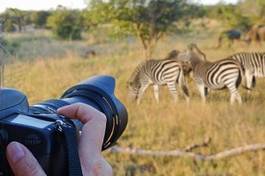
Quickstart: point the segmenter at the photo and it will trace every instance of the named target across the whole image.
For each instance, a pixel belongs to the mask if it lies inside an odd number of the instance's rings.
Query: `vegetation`
[[[195,150],[195,152],[202,153],[213,153],[225,150],[231,148],[256,143],[263,143],[265,132],[264,128],[265,122],[263,117],[265,112],[264,107],[264,96],[265,81],[261,79],[258,80],[256,89],[249,96],[244,89],[239,89],[244,102],[242,106],[235,106],[231,107],[228,102],[229,98],[228,92],[224,91],[211,91],[207,105],[203,106],[201,103],[198,92],[193,82],[189,80],[189,85],[192,89],[191,94],[191,103],[188,108],[184,99],[181,95],[179,103],[174,104],[166,88],[161,88],[161,104],[156,104],[152,93],[152,89],[148,89],[140,106],[135,106],[135,103],[129,101],[127,97],[126,81],[138,63],[145,60],[140,50],[141,44],[137,42],[129,45],[122,42],[105,44],[102,50],[103,53],[92,59],[85,60],[72,53],[64,57],[53,57],[46,59],[41,58],[30,62],[20,61],[7,65],[6,80],[5,85],[9,87],[14,87],[24,92],[28,95],[31,104],[47,99],[52,98],[59,97],[64,90],[69,87],[86,78],[95,74],[110,74],[116,77],[117,83],[116,94],[125,104],[128,109],[129,115],[129,124],[124,134],[119,141],[119,145],[125,147],[132,147],[156,150],[173,150],[177,148],[184,148],[193,143],[199,143],[207,137],[213,139],[209,147]],[[250,153],[216,162],[204,162],[194,163],[192,160],[184,158],[169,158],[144,157],[122,154],[116,154],[104,152],[104,154],[113,167],[114,175],[120,176],[127,175],[136,176],[140,175],[151,176],[155,175],[159,176],[166,175],[170,176],[183,175],[240,175],[244,176],[255,175],[261,175],[265,172],[264,168],[265,160],[265,153],[262,151],[255,153]],[[244,51],[256,51],[255,46],[249,48],[236,44],[233,49],[227,48],[216,50],[208,47],[214,45],[214,35],[208,33],[203,36],[194,35],[190,36],[184,35],[176,38],[167,37],[157,45],[156,58],[163,58],[171,49],[184,49],[187,43],[197,37],[197,42],[210,60],[217,60],[235,52]],[[108,48],[111,48],[112,53],[109,53]],[[126,47],[126,52],[119,52],[125,49]],[[134,58],[139,58],[137,62]]]
[[[51,28],[54,34],[58,37],[62,39],[73,40],[81,39],[81,20],[80,15],[78,12],[74,11],[70,11],[66,9],[62,8],[64,9],[59,9],[54,12],[47,20],[47,26]]]
[[[0,17],[0,21],[5,32],[4,38],[0,38],[0,44],[4,45],[15,58],[10,58],[6,68],[5,86],[14,87],[26,93],[31,104],[47,99],[59,97],[65,89],[90,76],[97,74],[111,74],[116,78],[117,82],[116,94],[127,107],[129,114],[129,124],[124,134],[118,142],[118,146],[158,150],[167,150],[182,149],[194,143],[200,143],[209,136],[212,140],[208,147],[197,149],[193,152],[207,154],[216,153],[228,149],[249,144],[264,143],[265,129],[265,118],[264,99],[265,79],[257,79],[257,87],[248,95],[246,90],[240,88],[240,93],[243,99],[243,106],[230,106],[228,91],[210,91],[207,105],[202,105],[199,94],[193,81],[189,79],[188,83],[191,90],[191,103],[188,107],[181,93],[179,103],[174,104],[167,88],[161,87],[161,104],[155,104],[152,89],[147,90],[139,107],[129,100],[127,94],[126,82],[136,66],[152,53],[154,58],[163,58],[172,49],[184,50],[189,42],[194,42],[205,52],[209,60],[218,60],[236,52],[247,51],[263,51],[262,47],[254,45],[248,46],[244,43],[237,42],[231,47],[215,48],[220,31],[232,28],[238,28],[243,31],[255,24],[264,24],[263,1],[259,0],[243,0],[237,5],[218,4],[213,6],[201,6],[180,0],[164,1],[157,0],[146,1],[112,0],[108,2],[93,0],[84,11],[66,9],[61,7],[53,11],[24,11],[7,9]],[[249,153],[235,157],[213,162],[196,162],[188,158],[156,157],[147,157],[123,154],[116,154],[106,151],[104,154],[113,167],[114,175],[121,176],[165,176],[195,175],[200,176],[229,176],[260,176],[265,174],[265,151]],[[88,50],[93,50],[96,54],[88,59],[81,56]],[[28,32],[25,28],[29,25],[34,25],[34,32]],[[142,49],[148,49],[149,54],[143,55]],[[181,10],[175,12],[171,7]],[[130,2],[139,2],[137,5]],[[162,15],[159,19],[157,15]]]
[[[158,41],[169,29],[176,22],[182,18],[185,12],[185,8],[187,5],[185,0],[175,0],[171,1],[155,0],[150,1],[148,0],[144,0],[133,1],[128,0],[124,1],[95,2],[91,4],[91,17],[95,17],[91,20],[102,24],[102,20],[109,23],[111,20],[111,24],[115,27],[113,31],[120,35],[122,34],[133,35],[137,36],[141,42],[145,51],[146,58],[151,58],[153,52],[156,45]],[[92,14],[101,14],[96,16]]]
[[[47,20],[50,15],[51,15],[49,11],[33,11],[30,16],[30,19],[34,25],[38,28],[42,28],[46,27]]]

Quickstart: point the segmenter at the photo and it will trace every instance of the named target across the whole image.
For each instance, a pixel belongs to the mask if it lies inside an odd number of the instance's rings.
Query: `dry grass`
[[[124,146],[130,146],[156,150],[171,150],[177,148],[184,148],[192,143],[201,142],[207,137],[212,137],[211,145],[205,149],[197,149],[197,152],[208,153],[215,153],[230,148],[255,143],[265,143],[265,112],[264,105],[265,93],[264,95],[265,84],[264,80],[258,80],[257,88],[251,95],[247,95],[245,90],[239,90],[245,103],[241,106],[230,106],[228,102],[229,96],[227,91],[211,92],[208,103],[202,106],[193,82],[189,82],[192,89],[192,97],[190,106],[187,106],[182,96],[178,104],[174,104],[166,88],[162,88],[161,95],[161,104],[156,104],[152,94],[152,90],[148,90],[140,106],[137,106],[127,99],[126,81],[137,64],[143,60],[139,49],[139,45],[127,46],[126,44],[119,47],[128,51],[118,55],[113,54],[104,56],[99,56],[95,58],[87,60],[81,59],[74,55],[63,58],[40,59],[27,63],[18,62],[7,66],[6,81],[6,86],[15,87],[21,90],[27,94],[32,104],[45,99],[57,97],[68,87],[94,74],[110,74],[115,76],[117,80],[117,86],[116,93],[128,109],[129,115],[129,123],[126,131],[119,141],[119,145]],[[110,161],[114,169],[114,175],[123,175],[132,176],[139,175],[147,176],[151,175],[162,176],[199,175],[203,176],[207,175],[216,176],[234,175],[247,176],[254,175],[261,176],[265,174],[265,152],[255,152],[217,162],[194,163],[192,160],[187,159],[173,158],[167,157],[163,158],[130,156],[122,154],[117,154],[105,153],[106,158]],[[211,60],[219,59],[224,57],[237,51],[248,50],[261,50],[261,49],[241,47],[241,44],[237,44],[234,48],[223,48],[218,50],[211,48],[214,44],[214,38],[209,38],[202,40],[195,40]],[[184,49],[186,43],[194,41],[192,37],[189,39],[173,38],[164,40],[159,46],[156,53],[160,57],[164,56],[168,51],[175,48],[180,49]]]

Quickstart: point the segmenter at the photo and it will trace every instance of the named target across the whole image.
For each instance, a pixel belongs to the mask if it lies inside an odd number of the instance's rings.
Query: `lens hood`
[[[12,114],[17,113],[23,113],[21,112],[27,113],[29,109],[29,106],[27,98],[23,93],[14,89],[4,88],[0,88],[0,120],[2,117],[6,117]]]
[[[79,102],[85,101],[88,104],[92,106],[105,114],[107,119],[105,136],[104,140],[103,149],[107,148],[114,144],[116,140],[120,137],[122,133],[125,129],[127,124],[128,116],[125,106],[116,98],[114,94],[115,86],[115,80],[113,77],[105,75],[101,75],[99,76],[95,76],[91,77],[87,80],[83,81],[77,85],[70,88],[62,95],[61,99],[69,103],[70,100],[74,99],[74,101]],[[82,100],[79,99],[82,98]]]

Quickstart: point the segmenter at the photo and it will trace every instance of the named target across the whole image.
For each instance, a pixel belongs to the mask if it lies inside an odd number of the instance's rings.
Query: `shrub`
[[[75,11],[71,11],[64,9],[58,9],[60,10],[56,10],[48,19],[48,21],[47,26],[51,28],[54,34],[58,37],[62,39],[72,40],[76,40],[81,39],[81,18],[79,12]]]

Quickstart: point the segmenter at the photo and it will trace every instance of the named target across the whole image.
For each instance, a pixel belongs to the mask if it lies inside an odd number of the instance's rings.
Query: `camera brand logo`
[[[28,145],[36,145],[41,144],[41,140],[39,136],[35,134],[30,134],[26,136],[24,140],[25,144]]]

